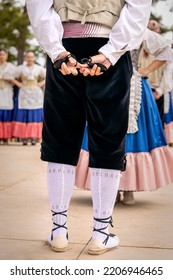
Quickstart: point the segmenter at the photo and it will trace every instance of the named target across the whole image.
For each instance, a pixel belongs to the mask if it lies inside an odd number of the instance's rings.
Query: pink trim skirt
[[[154,149],[150,152],[134,153],[127,153],[127,167],[125,172],[122,172],[122,178],[121,176],[119,191],[152,191],[156,190],[160,187],[163,187],[173,182],[173,149],[167,146],[163,146],[158,148]],[[81,150],[80,156],[78,164],[76,168],[76,175],[75,186],[82,189],[90,189],[90,169],[88,166],[89,158],[89,154],[86,150]]]
[[[13,137],[18,137],[23,139],[28,138],[41,138],[42,136],[42,129],[43,123],[27,123],[13,122],[12,131],[12,133]]]

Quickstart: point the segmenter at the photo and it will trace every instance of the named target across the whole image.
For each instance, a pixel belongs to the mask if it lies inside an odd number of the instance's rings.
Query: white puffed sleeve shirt
[[[120,15],[119,19],[113,27],[109,35],[108,43],[103,46],[99,51],[105,55],[111,62],[114,65],[118,60],[126,51],[134,49],[134,45],[138,39],[140,44],[140,38],[143,34],[144,31],[147,26],[149,19],[151,8],[151,0],[126,0],[123,8]],[[28,13],[33,30],[37,40],[46,53],[50,56],[51,60],[54,61],[61,52],[66,51],[62,44],[63,31],[63,27],[59,16],[53,7],[53,0],[26,0],[26,2]]]

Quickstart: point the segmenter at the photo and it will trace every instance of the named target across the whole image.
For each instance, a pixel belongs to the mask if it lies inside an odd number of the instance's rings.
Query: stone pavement
[[[90,191],[81,190],[74,188],[72,200],[70,205],[68,222],[70,243],[67,251],[63,253],[53,253],[46,243],[47,236],[51,228],[51,216],[46,185],[46,163],[40,160],[40,145],[32,146],[23,146],[19,143],[12,143],[7,146],[0,146],[0,260],[95,260],[173,260],[173,254],[173,184],[162,188],[155,192],[143,192],[135,194],[136,202],[135,206],[125,206],[119,203],[115,206],[113,215],[114,225],[113,231],[120,237],[121,245],[115,250],[111,251],[99,256],[92,256],[87,254],[87,249],[92,229],[92,204]]]

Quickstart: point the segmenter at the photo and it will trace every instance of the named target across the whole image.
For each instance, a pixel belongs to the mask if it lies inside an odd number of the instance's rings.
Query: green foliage
[[[1,25],[0,32],[0,47],[9,50],[9,60],[15,61],[13,60],[16,60],[20,65],[23,61],[23,55],[25,51],[31,48],[30,43],[30,39],[34,38],[30,25],[26,9],[26,6],[21,4],[21,1],[9,0],[3,0],[5,1],[0,1],[0,27]],[[38,47],[32,47],[33,51],[36,48],[38,52]],[[40,49],[39,52],[41,51]]]

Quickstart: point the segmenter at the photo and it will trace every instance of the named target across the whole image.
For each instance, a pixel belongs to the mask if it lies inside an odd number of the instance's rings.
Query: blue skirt
[[[14,110],[0,110],[0,122],[11,122],[12,121],[13,111]]]
[[[169,92],[169,103],[170,101],[169,105],[169,109],[168,113],[164,114],[164,121],[167,125],[168,124],[172,122],[173,122],[173,104],[171,92]]]
[[[84,129],[84,135],[82,143],[82,147],[81,147],[83,150],[88,151],[88,126],[86,121],[85,131]]]
[[[164,116],[164,129],[167,142],[167,143],[172,145],[173,141],[173,105],[171,92],[169,92],[169,109],[168,113],[165,113]]]

